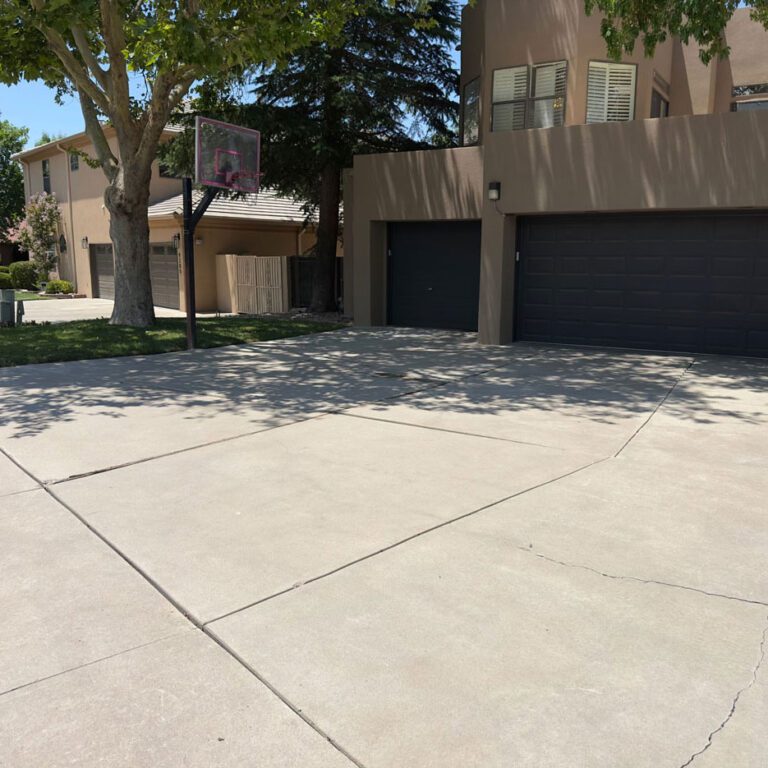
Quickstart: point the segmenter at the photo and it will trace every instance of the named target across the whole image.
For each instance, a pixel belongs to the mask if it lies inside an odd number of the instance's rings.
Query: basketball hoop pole
[[[195,230],[197,225],[207,209],[218,194],[218,189],[206,186],[202,199],[193,210],[192,189],[192,178],[183,178],[182,183],[183,211],[183,238],[185,273],[186,324],[187,345],[189,350],[195,349],[197,340],[196,323],[195,274],[194,258]]]

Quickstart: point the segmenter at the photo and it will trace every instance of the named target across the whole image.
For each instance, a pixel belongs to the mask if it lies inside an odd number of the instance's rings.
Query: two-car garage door
[[[177,251],[173,244],[150,244],[150,275],[154,305],[158,306],[178,309],[180,305],[178,260]],[[91,270],[95,297],[114,300],[114,262],[111,244],[90,245],[91,261]]]
[[[515,299],[515,338],[519,340],[676,351],[768,356],[768,212],[724,213],[661,213],[522,217],[518,242],[520,254]],[[479,303],[481,222],[426,222],[389,224],[388,293],[389,324],[433,328],[476,329]]]
[[[648,214],[585,216],[530,217],[521,222],[517,302],[517,339],[524,340],[665,350],[768,356],[768,214]]]

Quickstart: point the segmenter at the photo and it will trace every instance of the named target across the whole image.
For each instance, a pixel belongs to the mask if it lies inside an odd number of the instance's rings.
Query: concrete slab
[[[589,464],[588,456],[413,428],[338,415],[287,426],[280,429],[57,486],[57,492],[157,580],[196,617],[207,621],[364,557],[420,531]]]
[[[2,610],[2,631],[0,635],[0,693],[176,633],[189,626],[187,621],[140,576],[43,490],[3,498],[0,517],[0,603]]]
[[[209,768],[216,765],[231,768],[346,768],[352,764],[233,659],[198,631],[188,631],[180,636],[114,657],[0,698],[0,729],[6,736],[0,740],[0,765],[16,768],[40,768],[53,765],[170,768]]]
[[[104,318],[110,318],[113,307],[113,302],[105,299],[86,299],[54,299],[24,302],[25,315],[24,322],[47,322],[55,323]],[[184,317],[185,313],[178,310],[159,307],[155,307],[156,317]]]
[[[38,488],[37,483],[21,470],[11,461],[0,453],[0,497],[6,496]]]
[[[736,692],[749,683],[760,657],[761,637],[767,622],[766,608],[671,588],[614,581],[588,572],[545,563],[501,537],[449,527],[359,565],[211,625],[212,630],[319,725],[328,728],[368,768],[396,766],[555,768],[654,768],[681,765],[706,744],[708,736],[728,715]]]
[[[279,351],[259,352],[230,348],[225,351],[135,359],[128,358],[44,366],[29,366],[35,370],[13,369],[0,377],[0,393],[14,393],[4,402],[0,432],[0,440],[9,453],[43,481],[59,480],[278,426],[331,411],[402,394],[419,387],[415,383],[365,373],[353,376],[332,366],[294,358]]]
[[[591,568],[611,575],[666,582],[768,604],[768,571],[764,566],[768,549],[768,475],[756,468],[673,462],[660,463],[631,460],[625,456],[596,465],[578,474],[505,503],[461,524],[461,528],[503,537],[548,558]]]
[[[585,450],[602,457],[614,454],[649,417],[669,392],[688,364],[683,361],[670,362],[667,358],[636,363],[633,358],[598,355],[598,359],[577,356],[566,364],[560,351],[548,357],[518,360],[503,369],[447,386],[432,389],[403,400],[364,406],[351,413],[404,423],[524,442]]]

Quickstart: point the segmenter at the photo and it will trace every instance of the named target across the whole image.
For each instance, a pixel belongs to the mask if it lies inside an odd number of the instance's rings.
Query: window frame
[[[768,109],[768,96],[761,98],[747,98],[731,102],[731,112],[736,112],[759,111],[763,109]],[[765,105],[767,106],[754,108],[746,105],[755,104]]]
[[[662,119],[667,118],[671,115],[669,114],[670,106],[670,99],[657,88],[652,88],[651,101],[651,112],[650,119]],[[659,102],[664,106],[663,114],[655,115],[653,114],[654,110],[654,97],[658,97]]]
[[[481,109],[482,87],[481,78],[479,75],[465,83],[462,92],[461,133],[461,138],[462,146],[475,146],[479,144],[480,140],[481,118]],[[467,125],[466,121],[467,113],[467,91],[472,86],[477,86],[477,94],[475,102],[476,114],[475,127],[476,135],[473,141],[467,141]]]
[[[549,127],[563,127],[566,123],[566,114],[568,99],[568,83],[570,71],[569,59],[556,59],[548,61],[500,67],[492,70],[490,109],[490,132],[509,132],[517,130],[540,130],[544,128],[536,128],[529,119],[529,115],[534,114],[535,110],[529,107],[534,103],[540,101],[553,101],[562,97],[563,124]],[[528,95],[523,98],[494,101],[493,94],[495,79],[498,72],[519,69],[526,68],[526,91]],[[532,96],[536,84],[535,69],[558,64],[565,64],[565,91],[561,97],[556,94],[552,96]],[[494,119],[495,107],[510,104],[525,104],[524,127],[519,129],[498,129],[494,127]]]
[[[75,172],[79,171],[79,157],[76,153],[72,152],[68,152],[69,168],[70,172]]]
[[[598,124],[615,123],[619,124],[623,123],[632,122],[637,119],[638,91],[638,75],[639,67],[638,63],[611,60],[607,59],[589,59],[587,66],[587,83],[585,117],[585,124]],[[609,120],[589,122],[588,118],[589,108],[589,77],[590,69],[593,64],[612,66],[632,67],[634,70],[634,84],[632,102],[632,115],[628,120],[616,121]]]
[[[47,193],[47,194],[51,194],[52,187],[51,185],[50,162],[50,158],[46,158],[41,161],[42,176],[43,184],[43,191]]]

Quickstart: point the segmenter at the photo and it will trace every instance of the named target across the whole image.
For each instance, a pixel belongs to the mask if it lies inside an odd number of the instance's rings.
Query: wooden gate
[[[277,314],[289,312],[290,300],[287,257],[263,257],[248,255],[235,255],[227,254],[217,256],[217,278],[220,310],[232,312],[236,314]]]

